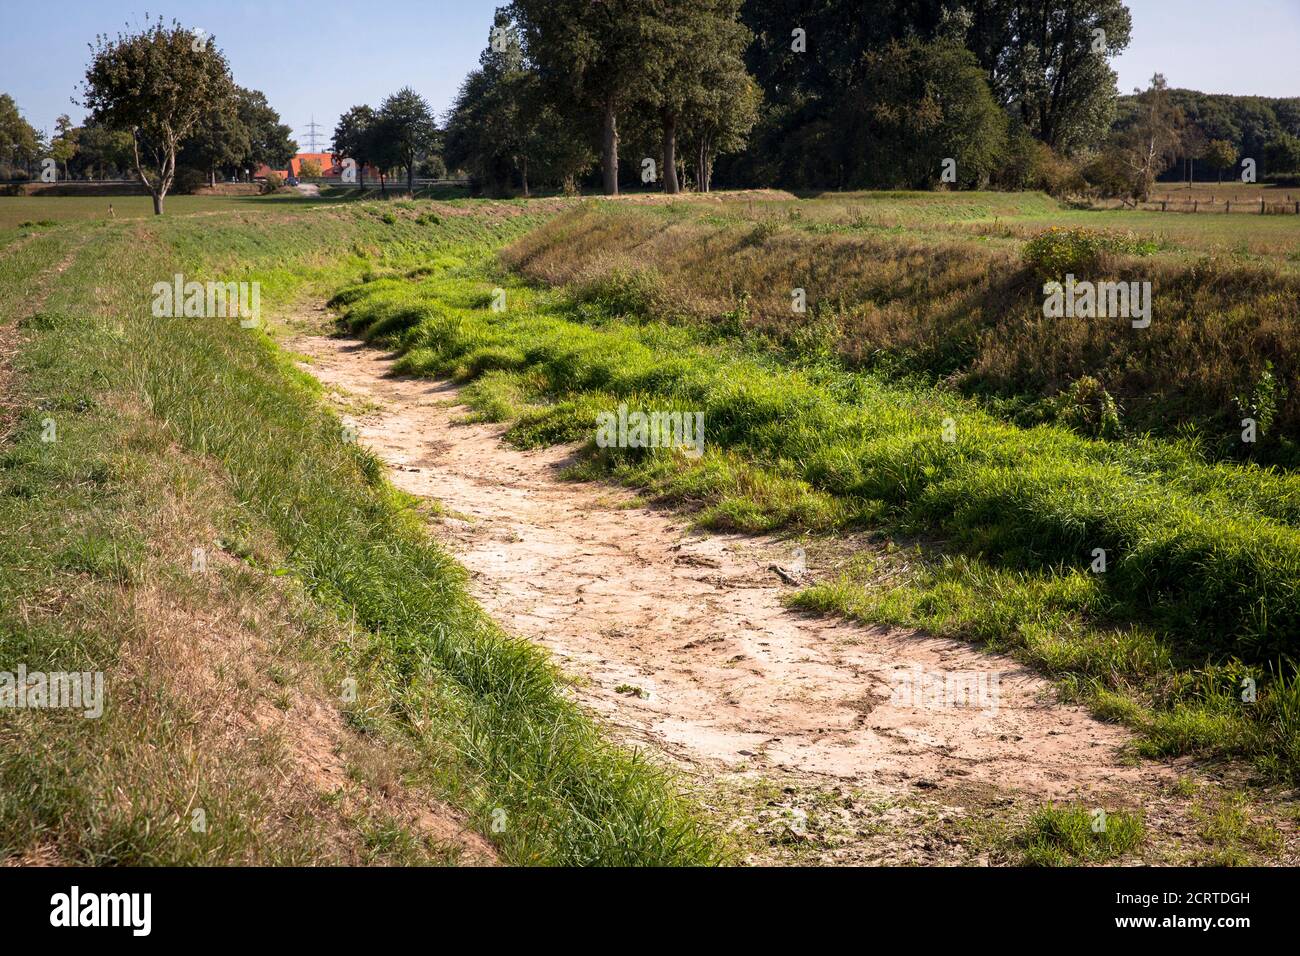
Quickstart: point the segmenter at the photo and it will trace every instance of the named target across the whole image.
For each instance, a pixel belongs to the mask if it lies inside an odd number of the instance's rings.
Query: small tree
[[[414,174],[417,161],[434,148],[438,131],[431,111],[425,100],[409,87],[405,87],[383,101],[379,110],[380,124],[397,164],[407,170],[408,190],[414,193]]]
[[[1268,171],[1271,176],[1284,173],[1292,173],[1300,171],[1300,138],[1282,132],[1269,142],[1265,151],[1265,157],[1268,164]]]
[[[175,179],[177,151],[210,106],[231,96],[233,85],[226,61],[210,37],[202,37],[174,22],[169,28],[160,20],[137,35],[119,34],[116,40],[98,36],[83,87],[83,103],[97,122],[132,132],[136,173],[152,195],[155,215],[162,215],[165,198]]]
[[[336,157],[350,158],[356,163],[358,178],[358,191],[364,191],[364,167],[374,159],[370,148],[376,117],[374,110],[366,105],[359,105],[351,108],[340,117],[333,134],[332,149]]]
[[[78,151],[78,142],[80,130],[73,126],[70,118],[66,113],[58,117],[56,121],[56,132],[50,143],[50,149],[52,157],[63,166],[65,179],[70,178],[69,169],[69,163]]]
[[[1235,166],[1237,159],[1237,152],[1232,143],[1226,140],[1218,139],[1210,142],[1206,147],[1203,159],[1213,169],[1217,171],[1219,184],[1222,184],[1224,171]]]
[[[0,94],[0,161],[16,169],[20,164],[29,171],[31,162],[37,157],[39,144],[37,131],[23,118],[14,100],[7,94]]]
[[[1137,91],[1137,110],[1132,123],[1121,135],[1119,154],[1132,175],[1132,196],[1139,201],[1147,201],[1156,178],[1176,159],[1181,144],[1182,114],[1172,102],[1165,77],[1158,73],[1153,76],[1151,87],[1145,91]]]

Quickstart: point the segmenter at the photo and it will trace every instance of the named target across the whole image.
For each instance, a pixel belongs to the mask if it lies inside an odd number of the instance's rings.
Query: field
[[[147,216],[147,199],[49,198],[0,198],[0,660],[40,671],[104,671],[109,689],[103,718],[53,711],[0,711],[0,861],[83,863],[423,863],[630,864],[807,863],[1294,863],[1300,752],[1300,478],[1300,217],[1199,215],[1069,208],[1039,193],[854,193],[805,196],[756,191],[676,199],[532,200],[174,197],[163,220]],[[1065,275],[1152,283],[1151,321],[1045,317],[1042,286]],[[154,284],[179,272],[201,281],[260,282],[263,322],[151,316]],[[700,447],[609,447],[600,430],[621,408],[701,417]],[[991,703],[934,706],[905,692],[907,675],[934,673],[1002,688]]]

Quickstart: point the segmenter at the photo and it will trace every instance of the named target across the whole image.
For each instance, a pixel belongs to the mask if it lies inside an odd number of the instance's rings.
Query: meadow
[[[168,217],[104,221],[83,199],[0,200],[0,326],[11,368],[0,457],[0,659],[118,674],[113,708],[96,724],[0,714],[0,858],[95,862],[431,862],[442,852],[377,794],[406,787],[459,807],[507,863],[719,863],[732,849],[656,760],[614,746],[565,693],[565,679],[539,650],[506,635],[472,603],[461,568],[421,531],[429,506],[394,491],[375,458],[346,440],[314,381],[296,370],[273,336],[229,323],[149,318],[149,288],[173,273],[258,282],[271,313],[329,299],[345,332],[400,353],[399,371],[465,383],[467,401],[519,448],[579,442],[573,476],[628,484],[707,530],[798,535],[838,546],[837,573],[790,596],[802,611],[927,630],[1012,653],[1052,677],[1064,695],[1134,729],[1146,757],[1186,756],[1249,770],[1263,786],[1299,780],[1300,480],[1294,477],[1300,218],[1201,216],[1067,208],[1042,194],[843,194],[809,197],[764,191],[676,201],[363,201],[178,197]],[[325,700],[349,677],[361,691],[343,707],[349,799],[329,803],[274,782],[291,757],[283,742],[249,753],[247,721],[215,725],[203,716],[231,694],[252,712],[266,693]],[[1044,268],[1153,281],[1155,314],[1147,337],[1122,322],[1049,323],[1041,313]],[[704,412],[708,450],[696,461],[673,451],[596,448],[596,417],[622,404]],[[1241,449],[1234,420],[1249,412],[1262,421],[1260,446]],[[195,577],[187,562],[197,542],[219,555],[216,573]],[[195,836],[187,817],[194,805],[233,825]],[[1032,242],[1052,228],[1072,238],[1036,259]],[[805,289],[806,311],[791,309],[792,289]],[[495,811],[518,823],[494,830]]]

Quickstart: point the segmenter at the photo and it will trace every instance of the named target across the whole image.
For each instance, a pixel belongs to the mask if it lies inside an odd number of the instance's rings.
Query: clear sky
[[[237,83],[264,91],[305,150],[307,125],[314,113],[326,144],[338,115],[353,104],[377,102],[405,84],[417,89],[441,115],[487,42],[494,8],[506,0],[385,0],[381,3],[327,0],[223,0],[219,2],[171,2],[164,10],[140,0],[0,0],[0,91],[12,95],[28,120],[48,132],[63,111],[79,122],[84,113],[70,102],[84,71],[95,34],[142,24],[146,11],[213,33],[230,61]],[[1300,96],[1300,0],[1128,0],[1135,19],[1133,43],[1116,62],[1122,93],[1147,82],[1155,71],[1162,71],[1172,85],[1223,93]]]

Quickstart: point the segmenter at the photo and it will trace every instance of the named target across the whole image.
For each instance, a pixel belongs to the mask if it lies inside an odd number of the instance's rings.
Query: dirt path
[[[288,344],[311,360],[304,367],[346,397],[339,408],[365,443],[390,466],[392,480],[405,491],[437,500],[456,517],[444,518],[439,533],[471,573],[473,594],[502,626],[549,648],[575,680],[576,696],[631,740],[641,741],[702,777],[756,776],[782,784],[817,780],[956,801],[968,794],[1013,795],[1018,801],[1068,798],[1121,800],[1171,773],[1167,768],[1123,760],[1124,731],[1059,702],[1046,682],[1008,657],[985,654],[963,643],[810,616],[785,609],[780,599],[793,588],[769,568],[796,564],[792,544],[771,539],[694,533],[677,516],[641,507],[631,493],[604,485],[560,480],[559,471],[571,461],[571,447],[519,452],[499,440],[505,426],[455,424],[466,413],[452,384],[388,376],[392,357],[349,340],[307,335]],[[918,670],[997,686],[997,698],[974,706],[936,706],[895,696],[892,689]]]

